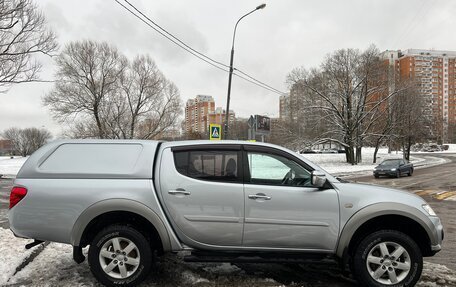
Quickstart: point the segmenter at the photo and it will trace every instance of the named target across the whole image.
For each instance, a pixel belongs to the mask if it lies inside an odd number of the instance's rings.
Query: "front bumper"
[[[431,220],[435,228],[434,235],[434,240],[430,240],[434,243],[431,246],[431,250],[433,254],[434,254],[440,251],[442,247],[442,242],[444,238],[444,233],[443,226],[441,223],[440,219],[437,217],[432,217]]]
[[[395,171],[387,170],[374,170],[373,173],[374,176],[396,176],[397,172],[395,169]]]

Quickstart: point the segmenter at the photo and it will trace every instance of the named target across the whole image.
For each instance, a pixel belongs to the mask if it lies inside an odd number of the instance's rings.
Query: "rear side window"
[[[174,152],[174,158],[176,170],[181,174],[196,179],[216,181],[231,182],[236,182],[240,181],[239,162],[239,151],[218,151],[214,150],[206,151],[195,151],[178,151]]]
[[[142,150],[142,145],[138,144],[115,144],[64,144],[60,146],[41,164],[39,168],[41,172],[71,174],[92,174],[101,175],[128,174],[133,172]]]

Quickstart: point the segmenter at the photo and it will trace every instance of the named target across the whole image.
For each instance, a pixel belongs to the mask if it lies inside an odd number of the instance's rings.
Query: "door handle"
[[[255,199],[271,200],[271,197],[261,193],[257,193],[259,194],[252,195],[248,195],[248,198],[250,199],[257,200]]]
[[[180,188],[175,189],[177,190],[169,190],[168,193],[174,195],[180,195],[178,194],[185,195],[189,195],[191,194],[190,191],[185,191],[187,190]]]

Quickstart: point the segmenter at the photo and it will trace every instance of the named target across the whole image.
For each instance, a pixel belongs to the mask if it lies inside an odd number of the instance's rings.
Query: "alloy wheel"
[[[138,248],[134,242],[124,237],[114,237],[105,242],[101,248],[99,254],[99,259],[100,265],[103,271],[112,278],[121,279],[127,278],[135,273],[140,263],[140,253]]]
[[[367,270],[371,277],[377,282],[386,285],[391,285],[399,283],[406,278],[410,271],[411,267],[411,261],[410,256],[406,249],[398,243],[392,242],[381,242],[373,247],[369,252],[366,261]]]

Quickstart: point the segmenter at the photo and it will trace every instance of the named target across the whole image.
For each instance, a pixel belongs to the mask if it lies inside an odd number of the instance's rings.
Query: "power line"
[[[127,0],[123,0],[142,16],[141,17],[129,8],[123,4],[118,1],[120,0],[115,0],[117,3],[134,16],[140,20],[148,26],[172,42],[176,45],[194,56],[218,69],[223,71],[229,73],[229,71],[221,67],[229,68],[229,66],[218,61],[194,49],[190,46],[175,36],[159,25],[142,12]],[[286,94],[280,91],[244,72],[235,68],[233,69],[246,76],[246,77],[235,74],[235,75],[244,80],[251,83],[270,91],[281,95]],[[150,21],[150,23],[143,19],[142,17]],[[247,77],[250,79],[245,78]]]
[[[215,64],[193,52],[192,51],[187,49],[176,41],[157,29],[149,23],[135,13],[117,0],[115,0],[116,2],[133,15],[147,25],[166,38],[178,46],[201,60],[223,71],[228,72],[230,71],[228,71]]]
[[[209,60],[225,67],[229,68],[229,66],[213,59],[206,55],[194,49],[178,38],[159,25],[142,12],[127,0],[123,0],[127,3],[135,10],[154,25],[156,26],[162,31],[178,42],[185,46],[185,47],[203,57],[208,59]]]
[[[272,89],[268,87],[248,79],[248,78],[242,76],[233,72],[233,76],[234,75],[246,81],[263,88],[264,89],[268,90],[272,92],[280,95],[284,95],[285,93],[279,91],[274,89]]]
[[[263,85],[276,92],[277,93],[281,94],[285,94],[285,93],[272,87],[269,85],[261,81],[256,79],[248,74],[236,68],[233,70],[235,70],[249,78]]]
[[[425,5],[425,4],[430,3],[430,0],[423,0],[423,1],[420,6],[419,9],[417,9],[416,13],[412,19],[408,24],[403,26],[404,29],[402,34],[397,38],[392,47],[395,49],[394,47],[400,43],[400,42],[409,37],[410,33],[414,30],[415,26],[414,24],[418,18]],[[427,14],[427,12],[431,9],[428,9],[423,16]],[[421,19],[423,18],[425,17],[421,17]]]

